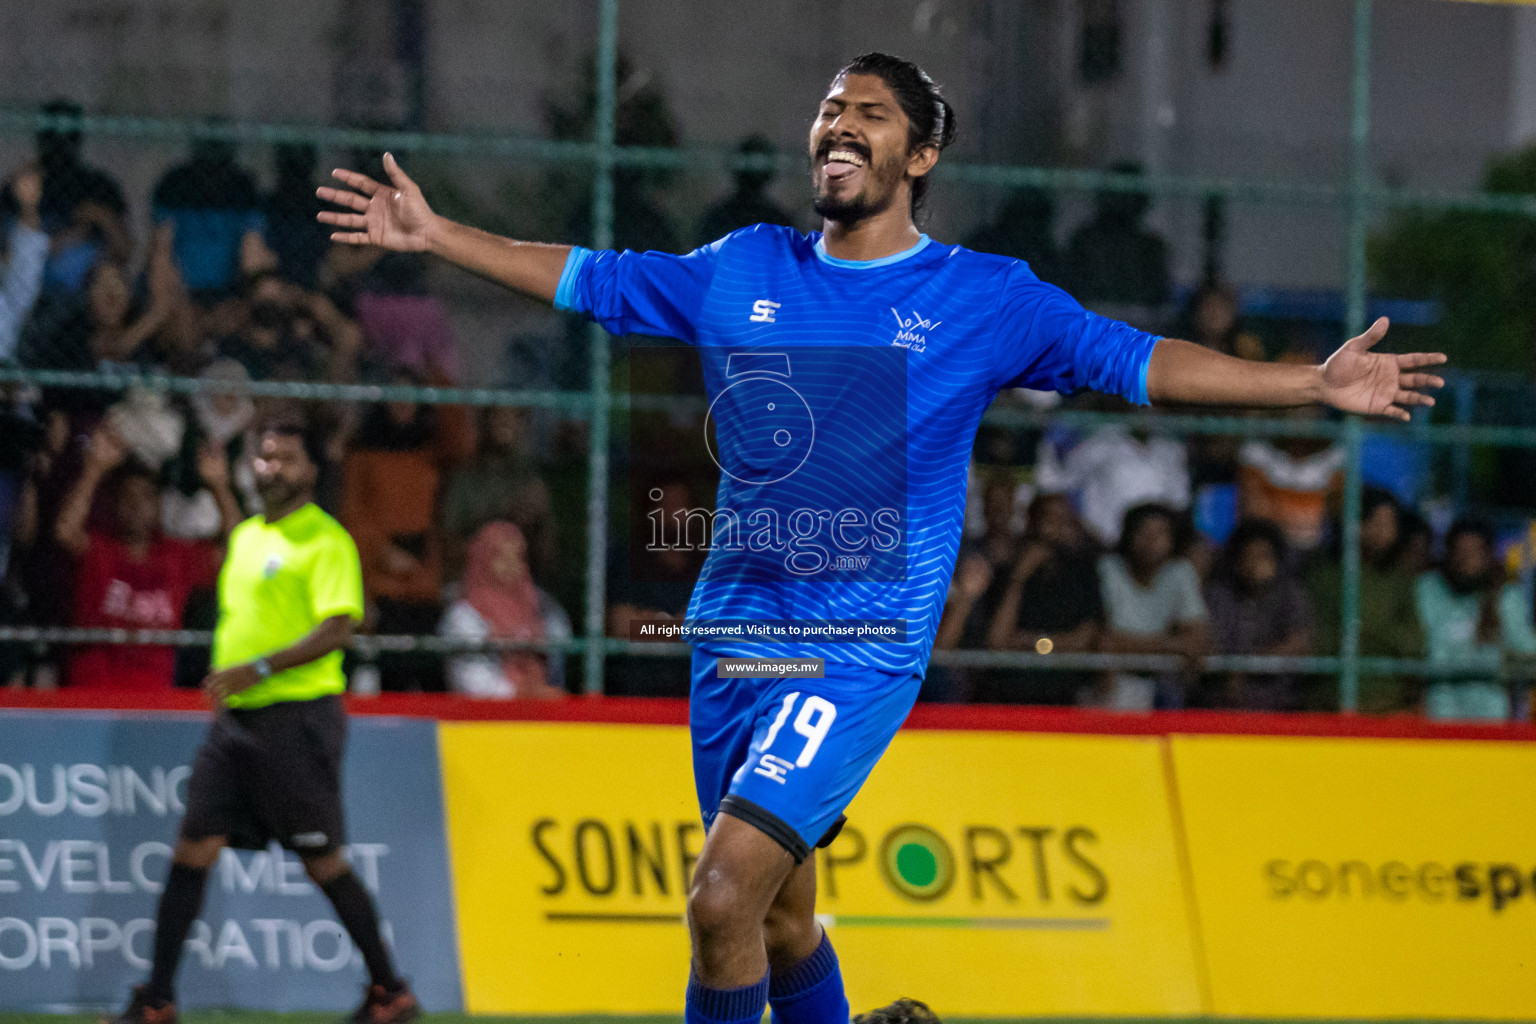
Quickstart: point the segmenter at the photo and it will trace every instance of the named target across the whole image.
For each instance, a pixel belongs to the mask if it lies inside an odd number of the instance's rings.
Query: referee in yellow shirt
[[[320,459],[317,441],[301,427],[276,422],[263,428],[253,469],[266,513],[247,520],[233,530],[219,582],[219,618],[214,637],[211,673],[203,685],[220,708],[195,759],[188,787],[187,808],[158,909],[151,978],[135,989],[129,1007],[112,1024],[175,1024],[174,981],[184,942],[200,910],[208,874],[224,846],[259,849],[274,839],[297,854],[363,955],[371,980],[352,1020],[358,1024],[403,1024],[419,1015],[418,1001],[395,971],[381,934],[374,903],[345,858],[341,776],[345,739],[343,652],[364,612],[361,568],[355,543],[340,524],[312,502]]]

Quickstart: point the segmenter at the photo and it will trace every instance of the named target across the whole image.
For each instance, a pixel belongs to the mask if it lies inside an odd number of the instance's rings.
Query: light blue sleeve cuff
[[[557,310],[567,311],[586,312],[578,308],[577,283],[582,268],[592,256],[592,250],[578,246],[573,246],[563,269],[554,298],[554,305]]]

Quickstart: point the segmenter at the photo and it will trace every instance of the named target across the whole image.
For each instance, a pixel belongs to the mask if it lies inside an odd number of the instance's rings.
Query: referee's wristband
[[[252,663],[252,666],[260,680],[267,680],[273,673],[273,667],[268,659],[264,657],[258,659]]]

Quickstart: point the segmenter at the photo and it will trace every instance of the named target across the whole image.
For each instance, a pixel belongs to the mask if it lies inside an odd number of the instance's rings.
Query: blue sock
[[[713,989],[703,985],[695,976],[690,976],[686,997],[685,1024],[758,1024],[768,998],[769,980],[766,975],[759,983],[728,990]]]
[[[825,931],[821,943],[811,956],[786,972],[770,974],[768,993],[773,1024],[847,1024],[850,1015],[837,956]]]

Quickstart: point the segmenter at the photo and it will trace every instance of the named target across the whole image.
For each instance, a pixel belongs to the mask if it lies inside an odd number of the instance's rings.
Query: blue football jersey
[[[901,639],[875,642],[705,640],[695,646],[717,657],[814,657],[906,674],[926,670],[961,537],[970,454],[982,415],[1001,388],[1024,387],[1065,392],[1093,389],[1147,404],[1146,373],[1157,337],[1089,312],[1062,290],[1039,281],[1024,262],[937,243],[925,236],[908,251],[871,262],[830,257],[819,234],[757,224],[682,256],[652,252],[573,250],[559,284],[556,306],[586,315],[614,334],[636,333],[680,339],[699,348],[711,407],[711,453],[721,468],[714,542],[689,605],[691,622],[734,620],[811,623],[869,621],[904,623]]]

